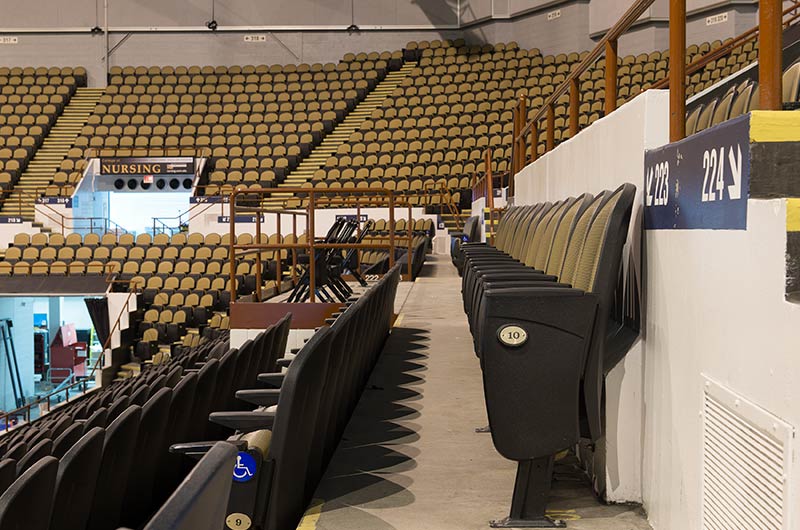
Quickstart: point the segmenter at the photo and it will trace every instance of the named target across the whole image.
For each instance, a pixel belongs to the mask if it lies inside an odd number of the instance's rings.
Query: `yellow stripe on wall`
[[[780,111],[752,111],[750,118],[750,138],[751,142],[779,142],[800,141],[800,112]]]
[[[788,198],[787,203],[786,228],[787,232],[800,232],[800,198]]]

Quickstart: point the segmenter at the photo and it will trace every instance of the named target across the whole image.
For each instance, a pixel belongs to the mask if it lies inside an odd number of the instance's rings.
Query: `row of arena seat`
[[[89,154],[115,152],[119,150],[143,150],[150,155],[154,151],[180,149],[194,154],[209,149],[209,170],[215,174],[214,187],[222,180],[227,181],[229,158],[256,159],[260,174],[249,182],[272,186],[281,179],[380,81],[389,69],[389,61],[380,59],[326,65],[280,65],[236,68],[186,67],[126,68],[111,76],[111,82],[60,170],[59,180],[70,182],[73,174],[82,170],[83,160]],[[231,180],[238,182],[238,174],[233,174]],[[251,146],[257,151],[243,153]]]
[[[117,67],[105,94],[47,191],[58,195],[60,186],[75,186],[87,155],[127,155],[202,154],[210,158],[209,177],[202,194],[230,193],[234,186],[267,187],[276,186],[373,87],[390,70],[401,66],[403,51],[351,55],[336,64],[223,67]],[[495,171],[505,171],[510,154],[513,106],[520,92],[530,97],[529,109],[533,113],[587,52],[543,56],[538,49],[523,50],[515,43],[474,46],[438,40],[424,48],[410,42],[405,48],[420,63],[386,101],[314,175],[314,180],[354,179],[397,186],[419,186],[424,177],[445,177],[447,188],[464,190],[462,177],[472,176],[482,164],[484,147],[493,147]],[[667,51],[620,58],[618,96],[620,103],[664,77],[668,67]],[[605,87],[603,58],[581,77],[580,126],[586,126],[602,116]],[[687,93],[697,92],[749,63],[757,52],[750,42],[691,77]],[[567,95],[557,101],[555,142],[568,138]],[[687,61],[724,43],[717,41],[689,47]],[[353,153],[376,154],[380,159],[360,158]],[[438,140],[436,146],[427,145],[426,140]],[[396,149],[398,142],[407,148]]]
[[[199,458],[203,469],[213,469],[213,478],[204,472],[189,477],[150,522],[149,528],[170,528],[176,530],[216,530],[222,527],[228,515],[251,522],[253,527],[268,530],[283,530],[297,526],[342,435],[390,330],[394,301],[400,274],[399,267],[395,267],[356,301],[349,304],[330,326],[319,329],[290,362],[286,373],[260,373],[257,378],[261,385],[236,392],[236,397],[250,405],[211,414],[209,419],[217,425],[237,431],[226,442],[248,453],[255,463],[248,481],[231,483],[230,469],[212,463],[227,459],[229,451],[213,441],[174,445],[172,451]],[[203,495],[194,494],[205,487],[214,490]]]
[[[557,202],[510,208],[504,215],[497,230],[496,248],[479,242],[461,245],[465,259],[462,288],[465,309],[483,373],[486,403],[493,443],[502,456],[519,462],[516,489],[509,519],[548,522],[545,512],[555,454],[574,446],[582,436],[596,441],[602,434],[602,383],[604,374],[619,360],[605,344],[614,297],[635,194],[635,186],[628,184],[595,196],[587,194]]]
[[[78,86],[86,86],[86,73],[84,69],[60,68],[10,68],[1,67],[0,72],[0,193],[4,194],[15,186],[31,160]]]
[[[39,530],[111,530],[122,524],[139,527],[151,512],[166,499],[183,476],[182,462],[170,457],[167,449],[171,443],[205,437],[208,431],[205,419],[211,410],[220,410],[224,397],[251,383],[242,379],[233,365],[222,380],[215,369],[218,363],[215,357],[229,350],[226,336],[196,347],[171,363],[146,369],[141,376],[114,382],[77,400],[64,404],[39,420],[18,428],[0,438],[0,527]],[[191,369],[199,361],[210,363],[209,369],[199,371]]]
[[[751,80],[746,79],[728,89],[722,97],[715,98],[706,103],[700,103],[687,110],[686,134],[692,134],[760,108],[758,83]],[[784,104],[793,108],[800,106],[800,62],[796,62],[786,69],[782,77],[782,99]]]

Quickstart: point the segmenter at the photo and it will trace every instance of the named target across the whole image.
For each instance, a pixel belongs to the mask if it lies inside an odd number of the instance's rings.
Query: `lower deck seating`
[[[395,223],[395,257],[396,263],[407,264],[408,244],[408,237],[411,237],[412,259],[412,275],[415,279],[425,261],[425,255],[430,251],[435,230],[432,219],[420,219],[407,221],[399,218]],[[362,252],[359,259],[360,269],[364,274],[384,274],[389,268],[389,248],[377,248]],[[383,245],[390,245],[390,225],[388,220],[379,219],[374,221],[370,230],[363,242]],[[401,272],[405,274],[407,270],[404,264]]]
[[[230,498],[219,497],[210,504],[199,499],[183,508],[186,512],[226,510],[228,514],[251,522],[254,528],[269,530],[283,530],[296,527],[339,441],[376,361],[391,327],[394,300],[400,275],[400,267],[395,267],[360,298],[348,306],[329,327],[323,327],[312,337],[291,361],[285,373],[259,373],[259,384],[237,392],[235,397],[249,405],[211,414],[210,420],[221,427],[237,431],[227,440],[249,455],[251,463],[247,468],[250,480],[233,482]],[[215,446],[210,442],[174,445],[172,451],[200,457]]]
[[[519,462],[516,485],[509,518],[500,524],[511,525],[551,524],[545,513],[555,454],[576,444],[581,436],[596,441],[603,433],[602,396],[604,375],[619,359],[619,354],[606,346],[607,331],[632,209],[635,187],[627,183],[614,191],[606,191],[594,197],[589,194],[556,202],[510,208],[498,227],[496,248],[480,243],[463,244],[464,263],[462,292],[477,355],[481,360],[487,409],[494,446],[505,457]]]
[[[179,441],[204,439],[216,430],[205,420],[211,411],[226,409],[236,390],[252,384],[246,377],[258,369],[275,370],[277,359],[285,350],[289,318],[258,336],[254,343],[260,345],[257,357],[254,349],[230,350],[227,336],[223,335],[177,355],[169,363],[145,369],[141,376],[114,382],[78,400],[65,404],[38,420],[0,436],[0,528],[22,528],[16,521],[25,521],[24,527],[34,530],[113,530],[122,524],[141,529],[149,516],[169,497],[188,469],[188,463],[171,457],[166,448]],[[54,468],[52,477],[41,469]]]

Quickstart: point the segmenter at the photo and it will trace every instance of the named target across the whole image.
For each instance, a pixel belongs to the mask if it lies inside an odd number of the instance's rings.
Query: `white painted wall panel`
[[[748,231],[647,231],[645,241],[645,286],[646,329],[642,339],[622,363],[607,376],[607,459],[606,482],[610,500],[642,500],[654,530],[682,530],[701,527],[702,472],[702,412],[704,376],[713,379],[796,428],[800,423],[800,389],[795,382],[800,378],[800,364],[796,352],[800,337],[800,306],[784,302],[785,248],[785,201],[748,201]],[[523,170],[517,178],[518,201],[525,204],[545,199],[552,200],[587,190],[595,192],[628,180],[641,186],[644,148],[663,144],[667,137],[667,93],[651,91],[640,96]],[[797,526],[800,506],[800,473],[788,475],[790,524]]]

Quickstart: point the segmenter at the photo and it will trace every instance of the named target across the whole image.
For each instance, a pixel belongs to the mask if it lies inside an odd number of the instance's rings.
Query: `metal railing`
[[[654,88],[670,87],[670,142],[685,138],[686,75],[697,71],[714,60],[721,58],[745,42],[759,38],[759,52],[760,108],[766,110],[781,110],[782,34],[785,26],[797,21],[800,8],[797,1],[784,10],[780,0],[761,0],[759,7],[759,27],[750,30],[730,43],[711,51],[686,67],[686,0],[670,0],[670,19],[669,74],[666,79],[654,84]],[[617,87],[618,40],[639,18],[653,4],[654,0],[636,0],[598,43],[552,92],[528,120],[527,96],[521,94],[514,108],[511,165],[511,174],[514,175],[528,163],[538,158],[539,131],[544,131],[545,153],[555,148],[555,110],[559,98],[568,93],[568,136],[573,137],[579,132],[580,88],[580,77],[601,58],[605,57],[605,90],[604,109],[605,115],[612,113],[618,106]]]
[[[316,280],[315,251],[325,249],[369,249],[384,248],[389,250],[389,263],[390,269],[394,264],[395,258],[396,240],[407,239],[407,278],[412,279],[412,240],[410,236],[404,238],[395,234],[395,207],[408,207],[408,221],[412,219],[412,204],[406,200],[408,195],[399,195],[393,190],[381,188],[349,188],[335,189],[334,193],[338,197],[328,197],[330,190],[319,188],[249,188],[232,191],[229,202],[230,234],[229,253],[230,257],[229,278],[231,302],[234,303],[237,297],[236,270],[237,251],[256,252],[256,301],[262,301],[262,290],[261,272],[262,268],[261,251],[278,250],[276,259],[280,260],[282,250],[292,251],[296,269],[296,252],[303,249],[308,253],[309,301],[315,303]],[[375,242],[363,243],[325,243],[317,240],[315,234],[315,215],[318,208],[332,207],[334,199],[337,206],[344,205],[357,206],[357,215],[360,216],[360,207],[389,207],[389,243],[385,244]],[[268,206],[263,206],[263,197],[276,193],[291,193],[293,196],[276,198],[284,201],[297,200],[297,194],[304,195],[308,202],[304,213],[293,212],[306,218],[306,243],[261,243],[261,222],[258,216],[277,212]],[[249,214],[256,213],[256,235],[255,242],[251,244],[238,244],[236,234],[236,222],[237,208],[239,212],[245,211]],[[237,205],[237,197],[246,196],[247,205]],[[282,280],[279,265],[275,283],[280,284]],[[361,195],[365,198],[359,205],[357,195]],[[297,234],[296,218],[292,233]],[[261,197],[254,200],[254,196]]]
[[[136,295],[137,291],[129,291],[125,302],[104,343],[100,354],[93,364],[89,374],[80,380],[42,396],[14,410],[0,414],[0,428],[7,432],[21,420],[27,423],[32,422],[32,410],[37,407],[44,412],[51,410],[52,401],[59,395],[64,394],[64,403],[69,401],[70,392],[80,388],[76,395],[81,395],[87,392],[89,385],[101,363],[106,352],[110,347],[114,333],[121,330],[122,317],[126,312],[130,312],[130,305],[131,297]],[[11,421],[18,422],[12,425]]]

